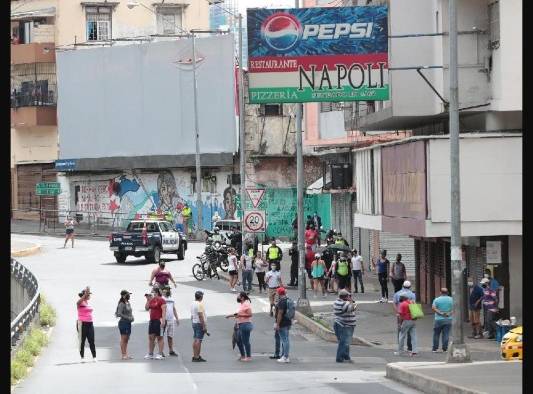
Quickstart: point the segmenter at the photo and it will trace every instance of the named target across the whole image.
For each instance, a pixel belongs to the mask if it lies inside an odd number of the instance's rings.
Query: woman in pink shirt
[[[82,362],[84,359],[84,351],[86,338],[88,340],[90,349],[93,357],[93,361],[96,361],[96,352],[94,338],[94,330],[92,314],[93,308],[87,304],[91,294],[89,286],[88,286],[78,294],[80,298],[77,302],[77,312],[78,316],[77,323],[77,327],[79,343],[79,349]]]
[[[253,328],[252,319],[252,314],[251,301],[246,292],[240,292],[237,298],[239,305],[238,311],[232,315],[225,316],[228,318],[234,317],[238,326],[237,346],[238,345],[241,355],[238,361],[244,361],[246,362],[251,361],[251,351],[250,336]]]

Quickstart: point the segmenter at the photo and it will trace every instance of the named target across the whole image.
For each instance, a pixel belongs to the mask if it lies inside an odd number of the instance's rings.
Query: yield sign
[[[257,208],[265,192],[265,189],[246,189],[246,190],[254,208]]]

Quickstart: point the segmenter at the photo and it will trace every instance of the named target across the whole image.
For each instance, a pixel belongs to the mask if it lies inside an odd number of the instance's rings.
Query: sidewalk
[[[426,393],[445,394],[475,394],[479,393],[498,394],[502,393],[511,394],[518,394],[523,392],[522,385],[522,361],[488,361],[486,362],[476,362],[464,364],[448,364],[440,362],[435,363],[419,362],[401,362],[387,364],[386,377],[420,390]]]
[[[11,239],[11,257],[19,257],[32,255],[40,252],[41,245],[36,244],[28,242],[19,241]]]

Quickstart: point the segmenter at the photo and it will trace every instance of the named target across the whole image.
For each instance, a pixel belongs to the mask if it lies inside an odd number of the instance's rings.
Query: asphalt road
[[[126,264],[120,265],[116,263],[106,241],[76,240],[75,248],[62,249],[63,240],[56,237],[12,235],[14,240],[38,243],[42,245],[41,254],[19,258],[38,278],[42,292],[58,312],[58,321],[53,330],[50,343],[41,355],[27,378],[15,388],[14,393],[43,394],[66,392],[74,394],[137,393],[261,393],[302,391],[306,393],[418,393],[409,388],[385,379],[385,365],[391,357],[389,351],[352,345],[351,352],[354,364],[335,364],[336,344],[323,341],[296,324],[291,331],[291,364],[279,364],[267,357],[273,352],[273,320],[268,316],[266,298],[253,294],[254,328],[252,335],[252,363],[238,363],[238,351],[231,348],[232,321],[224,319],[224,315],[232,313],[237,309],[236,295],[228,290],[227,282],[214,280],[195,281],[191,272],[192,265],[204,247],[200,244],[190,244],[185,261],[177,261],[175,255],[165,255],[167,266],[179,284],[173,292],[180,321],[175,340],[179,357],[160,360],[146,360],[148,312],[144,311],[144,294],[149,290],[148,281],[153,265],[129,256]],[[87,285],[91,286],[98,362],[81,363],[77,347],[77,335],[75,327],[77,294]],[[197,289],[203,289],[210,336],[204,340],[202,354],[208,363],[191,363],[192,329],[190,323],[190,307]],[[125,361],[120,360],[119,335],[114,314],[120,291],[125,288],[133,293],[131,300],[135,321],[129,347],[133,360]],[[88,346],[85,353],[91,358]]]

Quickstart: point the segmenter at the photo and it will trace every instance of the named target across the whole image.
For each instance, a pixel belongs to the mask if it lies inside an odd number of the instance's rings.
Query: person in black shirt
[[[289,286],[298,286],[298,253],[297,242],[293,242],[292,245],[291,249],[289,249],[289,254],[291,258],[290,277],[290,281]]]
[[[333,253],[330,249],[325,249],[323,253],[322,254],[322,259],[324,260],[326,267],[326,272],[329,272],[334,258]],[[327,290],[331,288],[327,287],[330,285],[330,276],[326,275],[324,284],[324,288]]]

